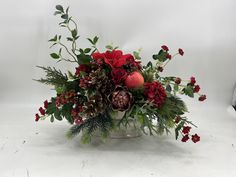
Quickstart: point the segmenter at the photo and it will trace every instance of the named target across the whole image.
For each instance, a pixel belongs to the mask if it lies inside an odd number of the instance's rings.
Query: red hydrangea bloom
[[[44,108],[47,109],[48,108],[48,104],[49,104],[47,100],[45,100],[44,103]]]
[[[125,54],[125,56],[121,50],[114,50],[112,51],[107,51],[104,53],[102,53],[96,52],[92,54],[93,59],[94,59],[98,61],[102,59],[103,59],[105,63],[109,65],[113,68],[121,67],[122,66],[126,64],[127,60],[129,60],[133,59],[133,56],[130,54]]]
[[[184,127],[183,128],[182,133],[187,134],[190,132],[191,127],[190,126],[186,126]]]
[[[191,77],[190,80],[190,85],[194,86],[193,85],[197,82],[196,81],[195,77]]]
[[[39,109],[40,114],[44,116],[46,114],[44,109],[41,107]]]
[[[84,72],[88,73],[91,69],[88,65],[82,64],[80,64],[79,67],[76,67],[76,73],[75,74],[79,76],[81,71]]]
[[[189,135],[188,134],[184,136],[183,137],[181,140],[183,142],[187,142],[189,139]]]
[[[166,51],[169,51],[169,49],[166,45],[162,45],[161,48]]]
[[[200,141],[200,135],[199,137],[196,133],[195,135],[192,135],[192,141],[195,143],[199,141]]]
[[[164,103],[165,99],[167,96],[166,92],[164,88],[159,82],[155,81],[156,82],[150,82],[144,83],[144,94],[150,102],[152,102],[158,107],[159,107]]]
[[[35,114],[35,120],[36,122],[39,121],[40,117],[39,114]]]
[[[177,77],[175,80],[175,83],[179,85],[181,82],[181,78]]]
[[[204,101],[206,99],[206,95],[202,95],[199,97],[199,101]]]
[[[128,75],[125,69],[120,68],[116,68],[112,70],[112,74],[111,72],[113,82],[117,85],[119,84],[126,79]]]
[[[200,86],[198,85],[197,84],[194,88],[194,92],[197,93],[200,91]]]
[[[182,57],[184,54],[184,53],[183,49],[179,48],[178,51],[178,52]]]

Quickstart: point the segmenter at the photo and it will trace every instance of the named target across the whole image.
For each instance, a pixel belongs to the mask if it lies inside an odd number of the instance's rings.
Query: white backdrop
[[[78,174],[82,176],[110,176],[110,174],[121,176],[178,176],[181,172],[182,176],[230,177],[236,175],[234,168],[235,160],[235,119],[227,115],[226,108],[230,103],[233,89],[236,79],[235,45],[236,41],[236,0],[200,0],[196,1],[184,0],[79,0],[20,0],[1,0],[0,11],[0,98],[0,144],[2,154],[0,154],[0,176],[6,177],[16,175],[17,177],[26,176],[26,169],[36,176],[54,176],[59,171],[59,176],[64,176],[71,171],[71,176]],[[160,45],[167,44],[173,53],[180,47],[185,50],[185,56],[174,59],[165,70],[165,75],[174,75],[186,78],[195,75],[202,88],[202,92],[207,94],[208,100],[204,105],[193,101],[190,106],[192,112],[191,116],[200,126],[199,130],[203,137],[202,145],[196,146],[179,144],[175,142],[173,137],[164,139],[160,138],[156,141],[144,139],[140,141],[134,141],[130,146],[138,147],[130,150],[128,145],[117,145],[116,143],[87,149],[78,146],[78,141],[67,142],[64,136],[64,131],[68,129],[68,124],[50,124],[46,121],[37,125],[32,121],[34,112],[43,101],[55,93],[49,87],[41,85],[31,79],[40,77],[44,74],[34,66],[39,65],[45,65],[55,66],[63,70],[72,69],[76,67],[66,63],[56,64],[49,56],[50,50],[47,40],[56,34],[65,34],[58,27],[58,17],[53,16],[56,4],[61,4],[65,6],[70,6],[70,12],[79,22],[80,43],[82,47],[89,45],[85,39],[95,35],[100,36],[99,45],[100,50],[107,44],[112,42],[128,53],[143,47],[141,55],[146,62],[151,59],[152,54],[159,51]],[[98,159],[106,161],[106,158],[114,163],[107,166],[110,170],[105,172]],[[76,172],[76,163],[80,164],[78,170],[84,167],[87,162],[93,169],[88,167],[81,173]],[[67,161],[73,164],[69,164],[56,165],[56,161]],[[41,131],[43,136],[37,137],[31,134],[36,131]],[[22,140],[27,140],[26,148],[22,150]],[[128,164],[134,170],[128,171]],[[124,171],[117,169],[120,164]],[[126,162],[122,161],[122,157],[127,158]],[[182,167],[186,174],[179,171]],[[117,174],[112,174],[116,170],[120,170]],[[153,146],[157,146],[157,152]],[[146,162],[145,166],[140,162]],[[40,162],[41,166],[36,162]]]
[[[158,51],[162,44],[168,45],[174,53],[180,47],[185,50],[185,56],[177,58],[167,67],[165,74],[178,75],[188,79],[192,75],[196,77],[210,101],[229,104],[233,87],[236,80],[235,59],[236,26],[235,21],[236,15],[234,11],[236,6],[236,2],[232,0],[204,0],[194,1],[184,0],[174,1],[168,0],[164,1],[158,0],[102,0],[94,1],[90,0],[82,1],[71,1],[42,0],[38,1],[32,0],[25,0],[19,1],[10,0],[1,2],[1,8],[0,51],[1,55],[0,62],[0,79],[1,83],[0,92],[0,101],[5,102],[31,103],[34,104],[39,100],[32,98],[39,95],[44,95],[48,93],[48,88],[32,82],[32,78],[39,78],[40,71],[35,68],[36,65],[56,65],[50,58],[47,40],[56,33],[63,33],[57,27],[58,18],[53,16],[54,8],[56,4],[60,4],[71,7],[71,13],[79,22],[79,31],[83,39],[95,35],[99,35],[101,39],[99,43],[100,48],[111,42],[118,45],[122,49],[128,52],[131,52],[141,47],[143,48],[142,56],[145,60],[149,60],[154,52]],[[84,46],[89,43],[82,39],[80,44]],[[66,68],[67,64],[61,67]]]

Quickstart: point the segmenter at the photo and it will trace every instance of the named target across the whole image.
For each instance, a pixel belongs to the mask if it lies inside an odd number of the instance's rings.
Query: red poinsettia
[[[133,58],[134,57],[130,54],[125,54],[125,56],[121,50],[114,50],[112,51],[107,51],[104,53],[102,53],[96,52],[92,54],[93,59],[94,59],[100,62],[102,60],[107,64],[111,66],[113,68],[117,68],[122,66],[126,64],[127,62],[127,60],[132,60]]]
[[[159,82],[155,81],[156,82],[144,83],[144,95],[148,97],[146,98],[150,101],[154,101],[153,102],[157,107],[159,107],[164,103],[165,99],[167,96],[166,92],[164,88]]]

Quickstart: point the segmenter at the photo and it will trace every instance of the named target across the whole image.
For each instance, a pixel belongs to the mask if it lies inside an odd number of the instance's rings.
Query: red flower
[[[178,51],[181,56],[183,56],[184,55],[184,51],[180,48],[179,47]]]
[[[183,142],[187,142],[189,139],[189,135],[187,135],[183,136],[184,137],[180,140]]]
[[[195,135],[192,135],[192,141],[195,143],[199,141],[200,141],[200,135],[199,137],[196,133]]]
[[[167,95],[165,90],[164,88],[159,82],[155,81],[155,82],[144,83],[144,94],[150,102],[154,101],[152,102],[158,107],[160,107],[164,102]]]
[[[166,45],[164,45],[160,47],[162,48],[162,49],[166,51],[170,50],[169,49]]]
[[[198,85],[197,84],[194,88],[194,92],[197,93],[200,91],[200,86]]]
[[[49,104],[47,100],[45,100],[44,103],[44,108],[47,109],[48,108],[48,104]]]
[[[114,70],[113,68],[111,75],[112,75],[112,79],[117,86],[119,84],[126,79],[128,75],[125,69],[119,68],[115,68]]]
[[[171,55],[168,53],[167,52],[166,58],[170,59],[171,60],[172,59],[172,55]]]
[[[127,61],[127,65],[128,65],[132,68],[140,70],[142,69],[141,62],[139,61],[137,61],[133,58],[128,58]]]
[[[190,85],[192,85],[193,86],[196,82],[195,77],[191,77],[190,80]]]
[[[182,133],[187,134],[190,132],[191,127],[190,126],[186,126],[184,127],[183,128]]]
[[[116,68],[125,65],[127,60],[133,59],[133,56],[131,54],[127,54],[123,55],[123,52],[120,50],[114,50],[112,51],[106,51],[105,53],[101,53],[95,52],[97,53],[92,54],[92,56],[95,60],[99,60],[103,59],[105,63],[109,65],[113,68],[116,67]]]
[[[202,95],[199,97],[199,101],[204,101],[206,99],[206,95]]]
[[[82,124],[83,123],[83,119],[81,117],[77,117],[79,118],[74,119],[74,123],[78,125]]]
[[[81,72],[86,72],[86,73],[90,72],[91,68],[87,65],[83,64],[80,64],[79,67],[76,67],[76,73],[75,74],[79,76],[80,76],[80,72],[83,71]]]
[[[35,120],[36,122],[39,121],[40,117],[39,114],[35,114]]]
[[[175,80],[175,83],[179,85],[181,82],[181,78],[177,77]]]
[[[44,116],[45,114],[45,110],[41,107],[40,106],[39,111],[41,114],[42,115]]]

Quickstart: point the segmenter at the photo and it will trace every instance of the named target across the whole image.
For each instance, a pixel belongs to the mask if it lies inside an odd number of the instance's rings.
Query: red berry
[[[48,107],[48,101],[46,99],[44,102],[44,108],[47,109]]]
[[[197,93],[200,91],[200,86],[198,85],[197,84],[194,88],[194,92]]]
[[[179,85],[181,82],[181,78],[177,77],[175,80],[175,83]]]
[[[169,54],[169,52],[166,56],[166,58],[170,59],[171,60],[172,59],[172,55]]]
[[[36,122],[39,121],[40,117],[39,114],[35,114],[35,120]]]
[[[193,85],[197,82],[196,81],[195,77],[191,77],[190,80],[190,85],[194,86]]]
[[[166,45],[162,45],[161,48],[166,51],[170,50],[169,49]]]
[[[179,116],[175,118],[175,123],[178,124],[180,122],[181,118],[180,116]]]
[[[180,140],[183,142],[187,142],[189,139],[189,135],[187,135],[183,136],[184,137]]]
[[[195,143],[199,141],[200,141],[200,135],[199,137],[196,133],[195,135],[192,135],[192,141]]]
[[[81,117],[77,118],[74,120],[75,125],[76,124],[79,125],[83,123],[83,121]]]
[[[202,95],[199,97],[199,101],[204,101],[206,99],[206,95]]]
[[[183,128],[182,133],[187,134],[190,132],[191,127],[190,126],[186,126],[184,127]]]
[[[183,56],[184,55],[184,51],[180,48],[179,47],[178,51],[181,56]]]
[[[45,115],[45,111],[41,106],[39,109],[40,114],[44,116]]]

